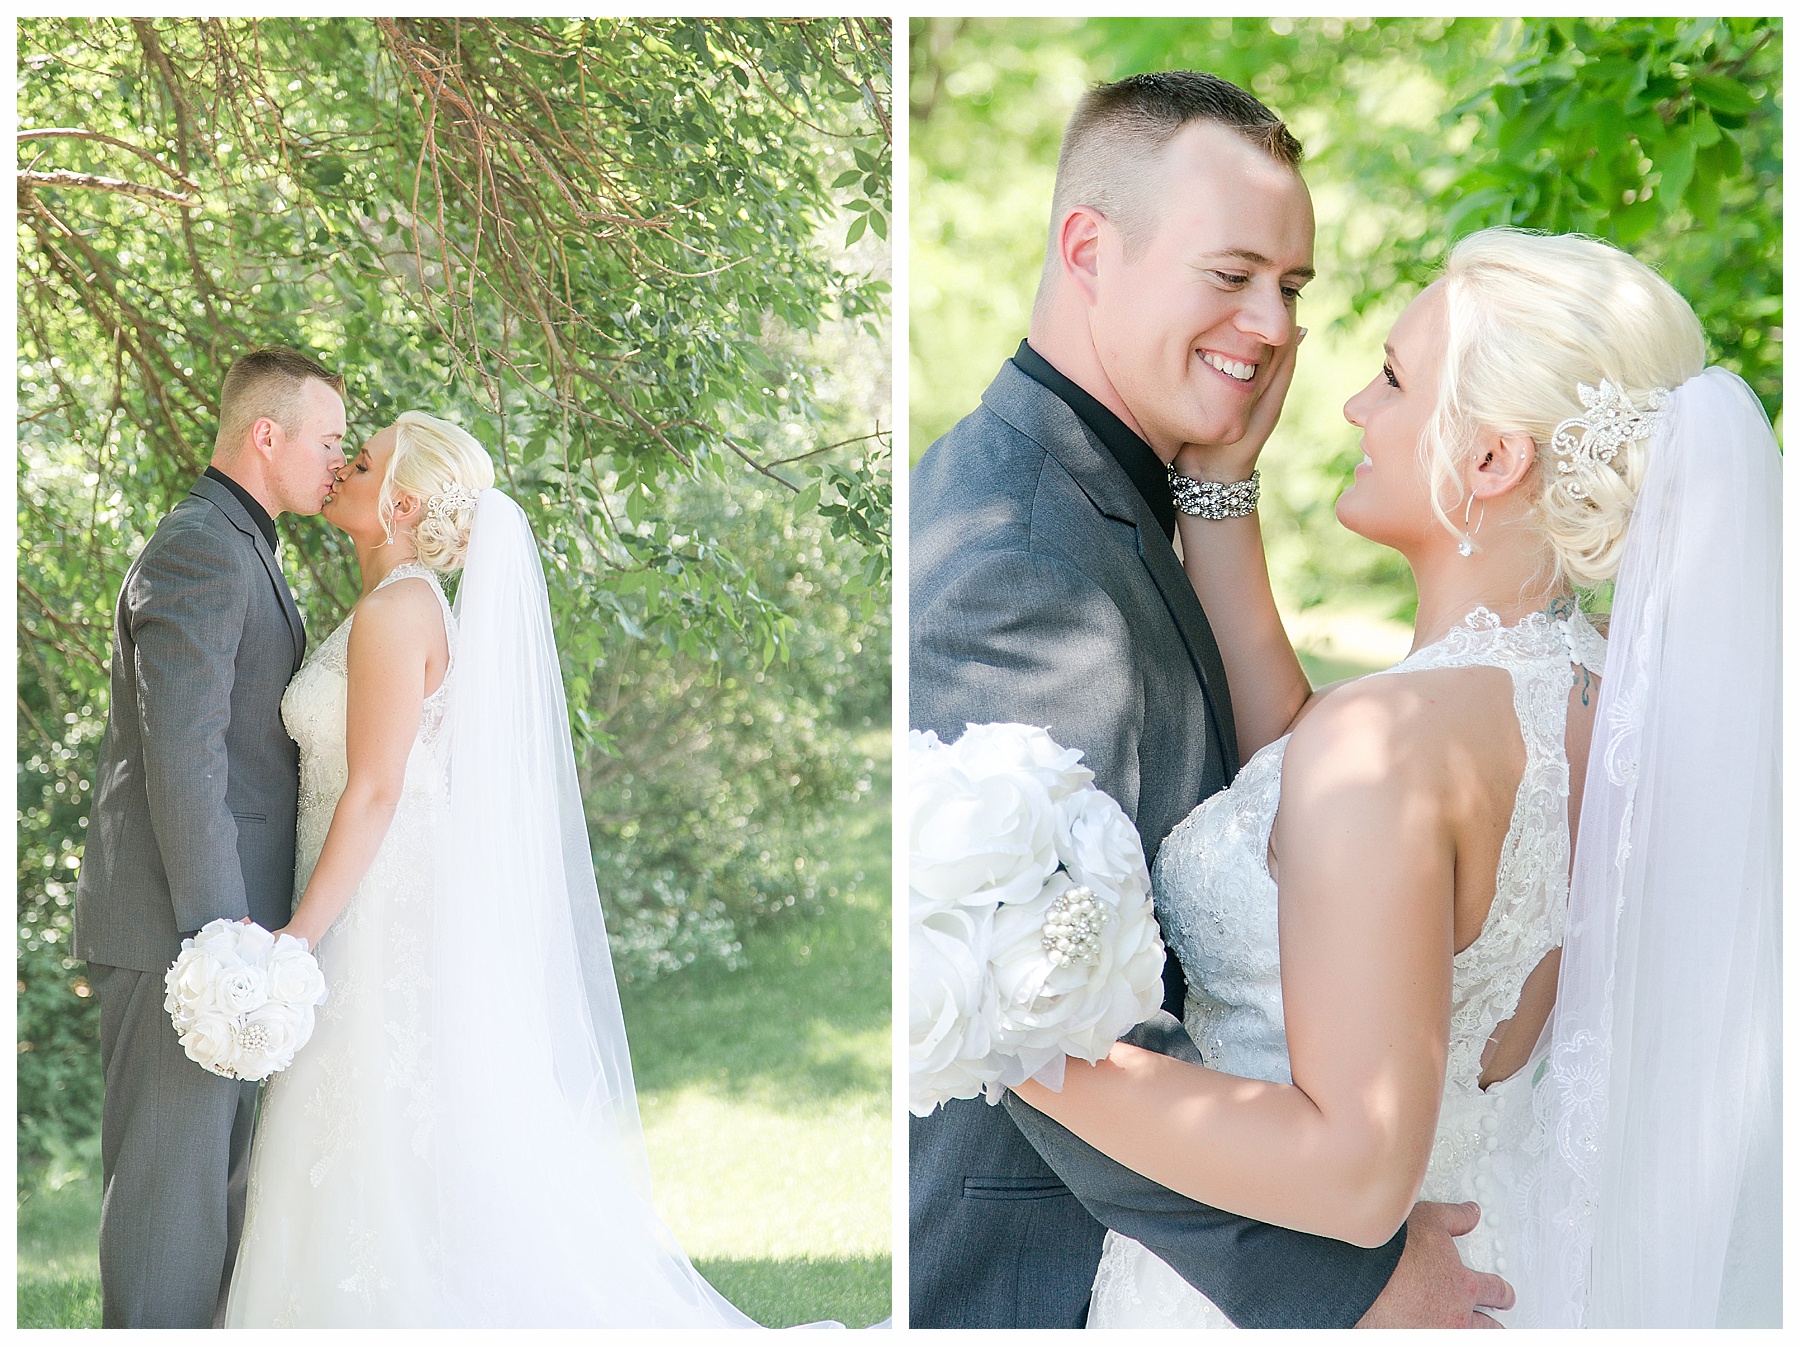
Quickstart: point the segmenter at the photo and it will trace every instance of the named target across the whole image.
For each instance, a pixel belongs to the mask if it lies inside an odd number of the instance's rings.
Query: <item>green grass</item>
[[[719,1290],[759,1321],[775,1327],[828,1318],[861,1327],[891,1312],[890,811],[885,734],[867,750],[878,763],[877,790],[842,824],[828,859],[847,880],[826,919],[784,922],[744,938],[745,966],[735,972],[711,969],[621,988],[658,1208],[684,1248]]]
[[[658,1207],[684,1249],[719,1291],[758,1321],[775,1327],[827,1318],[862,1327],[891,1313],[890,941],[888,751],[885,736],[868,750],[878,763],[877,790],[843,821],[829,859],[846,880],[824,918],[789,921],[746,935],[741,970],[708,968],[621,988]],[[91,1142],[51,1163],[21,1168],[18,1215],[18,1327],[99,1327],[100,1315],[96,1243],[100,1198],[97,1149]]]
[[[18,1195],[17,1322],[18,1327],[99,1327],[101,1310],[97,1258],[100,1188],[97,1144],[90,1142],[48,1163],[21,1170]]]

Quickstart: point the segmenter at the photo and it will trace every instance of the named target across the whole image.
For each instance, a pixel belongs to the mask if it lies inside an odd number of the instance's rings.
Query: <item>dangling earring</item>
[[[391,504],[383,513],[383,517],[385,536],[383,546],[392,545],[395,540],[393,513]]]
[[[1475,497],[1471,491],[1465,506],[1465,529],[1457,550],[1462,557],[1471,557],[1475,550],[1474,538],[1485,519],[1485,503],[1482,518],[1476,521],[1473,529],[1469,529],[1469,517]]]

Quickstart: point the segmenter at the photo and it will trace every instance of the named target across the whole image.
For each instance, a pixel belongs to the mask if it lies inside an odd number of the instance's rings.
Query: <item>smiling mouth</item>
[[[1238,361],[1207,351],[1198,352],[1202,361],[1225,376],[1241,383],[1252,382],[1259,367],[1255,364]]]

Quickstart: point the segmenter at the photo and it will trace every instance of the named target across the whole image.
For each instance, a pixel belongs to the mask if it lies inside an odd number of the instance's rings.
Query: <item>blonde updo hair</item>
[[[1625,445],[1611,461],[1562,473],[1549,444],[1556,425],[1583,412],[1577,385],[1597,388],[1603,379],[1621,388],[1639,409],[1646,409],[1651,389],[1671,390],[1703,371],[1706,345],[1699,321],[1686,301],[1651,268],[1612,245],[1581,235],[1548,235],[1504,227],[1475,232],[1453,247],[1443,277],[1447,322],[1437,407],[1423,434],[1434,510],[1446,529],[1462,535],[1445,502],[1464,505],[1462,482],[1478,429],[1528,433],[1536,446],[1533,520],[1545,535],[1559,579],[1590,588],[1615,576],[1643,474],[1649,438]],[[1585,499],[1569,494],[1572,478],[1586,491]]]
[[[461,427],[419,411],[406,411],[395,421],[396,441],[378,495],[378,512],[385,527],[392,531],[394,503],[400,494],[411,494],[419,499],[422,509],[413,536],[419,562],[441,573],[455,572],[463,566],[475,511],[472,498],[495,484],[493,465],[480,443]],[[460,486],[471,498],[471,502],[455,508],[442,504],[433,512],[430,502],[453,486]]]

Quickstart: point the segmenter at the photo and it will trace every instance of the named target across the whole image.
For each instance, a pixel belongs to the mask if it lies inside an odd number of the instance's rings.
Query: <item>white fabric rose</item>
[[[239,956],[247,962],[260,962],[265,960],[276,944],[276,937],[269,931],[255,923],[237,922],[237,945]]]
[[[1102,892],[1131,893],[1141,897],[1149,893],[1150,881],[1140,840],[1118,803],[1100,790],[1087,790],[1065,802],[1059,819],[1058,848],[1060,858],[1076,882]]]
[[[221,919],[209,923],[194,937],[183,941],[182,951],[165,975],[165,1007],[187,1055],[208,1071],[231,1078],[258,1080],[287,1067],[314,1030],[314,1006],[326,998],[326,986],[315,957],[293,936],[276,937],[258,925]]]
[[[178,1027],[185,1026],[180,1020],[190,1021],[198,1012],[213,1005],[213,988],[223,971],[220,961],[209,953],[195,949],[177,960],[165,975],[165,1009],[178,1019]]]
[[[316,960],[296,937],[282,935],[270,956],[267,971],[269,998],[274,1000],[296,1004],[315,1005],[323,1002],[327,995],[326,983]]]
[[[1077,752],[1061,749],[1044,730],[1028,725],[972,725],[963,739],[946,747],[931,734],[912,734],[910,1108],[921,1116],[950,1098],[1000,1097],[1004,1089],[1035,1076],[1059,1088],[1065,1056],[1097,1061],[1120,1035],[1155,1011],[1161,1001],[1164,952],[1152,905],[1141,844],[1123,809],[1093,786]],[[1053,843],[1048,859],[1037,849],[1046,830]]]
[[[263,1005],[268,999],[266,979],[260,968],[247,964],[228,969],[218,978],[214,993],[217,1006],[222,1011],[233,1016],[243,1016]]]
[[[239,923],[222,918],[208,923],[195,936],[183,941],[183,949],[192,948],[210,955],[223,963],[234,963],[239,961],[239,948],[240,938],[235,928]]]
[[[1054,802],[1060,802],[1092,782],[1093,772],[1080,764],[1081,751],[1060,747],[1046,730],[1035,726],[1002,723],[969,725],[951,749],[958,763],[973,775],[1028,775],[1042,785]]]
[[[985,948],[992,912],[968,907],[928,908],[926,914],[912,924],[910,941],[909,1058],[909,1109],[921,1117],[949,1098],[974,1098],[985,1083],[970,1065],[985,1058],[992,1049],[992,986],[985,967]]]
[[[1093,1063],[1105,1056],[1123,1033],[1155,1012],[1163,998],[1162,975],[1166,954],[1149,896],[1122,896],[1100,942],[1100,956],[1079,986],[1061,994],[1064,1053]],[[1053,987],[1066,969],[1058,969],[1050,979]]]
[[[1103,913],[1094,961],[1053,964],[1043,944],[1043,923],[1055,898],[1076,887],[1067,874],[1057,874],[1034,903],[1004,908],[995,917],[993,964],[1001,1006],[1000,1042],[1020,1059],[1024,1071],[1007,1085],[1034,1076],[1057,1055],[1073,1055],[1092,1062],[1105,1055],[1119,1036],[1154,1012],[1161,1002],[1164,949],[1150,900],[1138,891],[1111,892],[1087,883]]]
[[[932,905],[981,904],[1030,899],[1056,867],[1055,814],[1046,784],[1032,772],[986,773],[966,769],[950,754],[914,743],[910,838],[910,884]]]
[[[196,1015],[180,1039],[185,1052],[195,1062],[213,1073],[236,1077],[231,1065],[236,1055],[234,1025],[231,1019],[216,1009],[207,1009]]]
[[[237,1065],[239,1075],[246,1080],[261,1080],[290,1063],[299,1046],[310,1036],[311,1010],[271,1000],[246,1017],[239,1033],[239,1059]]]

